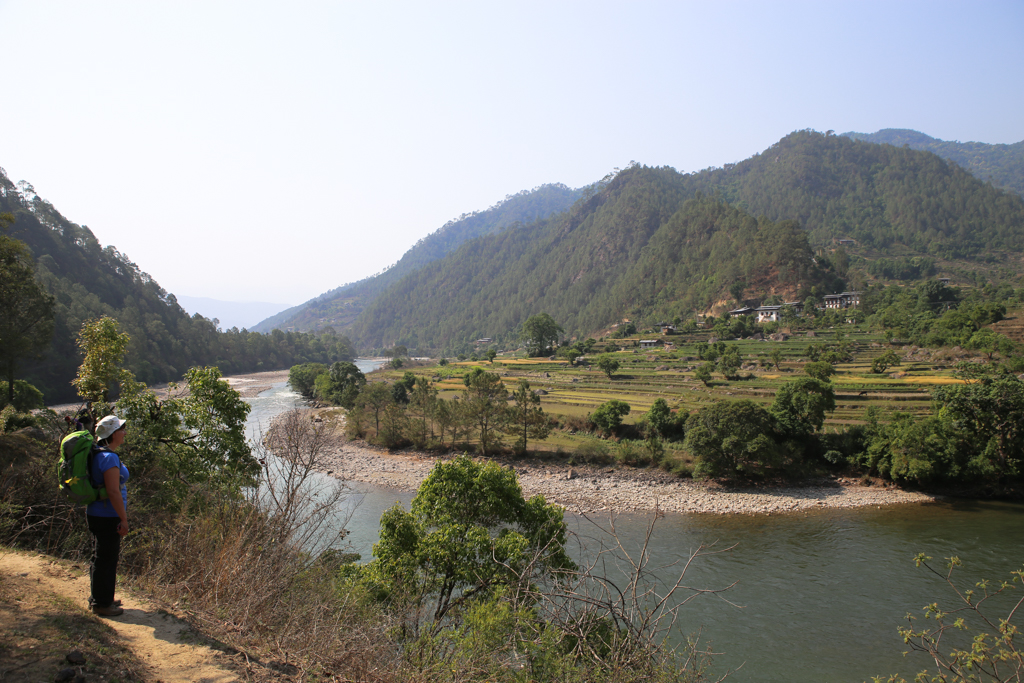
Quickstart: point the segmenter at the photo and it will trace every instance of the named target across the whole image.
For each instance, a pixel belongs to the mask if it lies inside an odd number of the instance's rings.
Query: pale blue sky
[[[0,32],[6,85],[0,109],[0,164],[14,181],[27,180],[71,220],[89,226],[103,244],[113,244],[173,293],[229,300],[298,303],[336,286],[374,273],[397,260],[412,243],[462,213],[485,208],[509,194],[553,181],[581,187],[632,161],[692,171],[746,159],[795,129],[872,132],[887,127],[913,128],[939,138],[1007,143],[1024,139],[1024,2],[404,2],[64,2],[0,0]]]

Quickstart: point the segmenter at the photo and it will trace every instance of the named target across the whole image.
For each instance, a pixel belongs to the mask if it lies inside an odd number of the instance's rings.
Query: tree
[[[445,620],[465,611],[470,605],[499,594],[502,589],[532,575],[539,581],[555,572],[576,569],[565,550],[567,531],[561,507],[547,504],[542,495],[525,500],[513,469],[504,469],[494,462],[476,463],[463,455],[451,461],[438,463],[422,483],[407,513],[398,503],[381,517],[380,540],[373,548],[374,559],[366,573],[385,590],[396,596],[411,596],[415,607],[428,606],[428,631],[436,634]],[[413,624],[414,635],[419,632],[418,618]],[[407,612],[416,619],[418,608]]]
[[[487,358],[489,362],[493,364],[494,360],[497,355],[497,351],[494,349],[488,349],[486,353]]]
[[[601,370],[611,379],[614,374],[619,368],[620,366],[618,361],[610,356],[604,355],[599,358],[597,364],[600,370]]]
[[[408,357],[408,350],[406,346],[400,344],[395,346],[391,349],[391,353],[395,358]]]
[[[806,374],[812,378],[820,380],[824,382],[828,382],[830,377],[835,374],[835,369],[831,363],[825,360],[821,361],[807,363],[804,368]]]
[[[991,361],[995,353],[999,353],[1003,355],[1008,355],[1014,351],[1015,347],[1014,343],[1007,337],[1001,334],[995,332],[989,328],[982,328],[975,332],[965,344],[966,348],[979,351],[985,354],[987,358]]]
[[[320,374],[315,381],[315,393],[318,398],[334,405],[338,405],[349,409],[353,408],[360,391],[366,384],[365,376],[354,363],[343,361],[339,361],[332,364],[329,370]]]
[[[305,398],[310,399],[314,397],[315,393],[315,383],[318,376],[327,372],[328,368],[324,363],[306,363],[292,366],[289,371],[288,383],[291,388]]]
[[[519,454],[525,454],[527,450],[528,438],[539,439],[546,439],[550,431],[547,418],[541,406],[540,397],[531,392],[529,383],[525,380],[520,380],[513,394],[513,405],[509,407],[504,431],[508,434],[520,437],[513,448]]]
[[[782,359],[782,354],[781,350],[777,348],[773,348],[769,354],[769,358],[774,366],[775,366],[776,370],[781,370],[780,366]]]
[[[1002,476],[1020,474],[1024,451],[1024,382],[1012,377],[996,379],[986,378],[966,384],[941,386],[935,389],[933,394],[940,407],[939,416],[957,430],[979,460]]]
[[[649,410],[645,415],[645,421],[656,436],[665,437],[671,425],[671,411],[666,401],[662,398],[658,398],[654,402]]]
[[[705,407],[687,419],[684,448],[692,454],[696,461],[694,475],[700,477],[730,476],[748,469],[758,469],[775,464],[779,457],[779,450],[772,437],[772,419],[768,412],[750,400],[722,401]]]
[[[712,372],[714,368],[714,363],[709,361],[698,366],[694,372],[694,378],[700,381],[707,387],[712,379]]]
[[[600,428],[606,433],[610,434],[615,432],[621,425],[624,417],[630,413],[631,408],[628,403],[615,399],[611,400],[602,404],[595,410],[590,419]]]
[[[123,377],[121,387],[122,395],[117,404],[117,411],[131,423],[126,443],[134,461],[148,461],[168,474],[160,484],[168,488],[178,502],[182,501],[192,485],[202,482],[214,487],[235,491],[255,485],[261,469],[260,464],[252,455],[245,433],[245,424],[251,407],[223,380],[217,367],[197,367],[186,371],[183,387],[172,383],[168,397],[162,401],[143,385]]]
[[[522,337],[526,343],[528,355],[536,357],[550,355],[551,351],[564,331],[548,313],[539,313],[528,318],[523,325]]]
[[[122,385],[135,381],[132,374],[120,366],[130,341],[128,334],[120,332],[117,321],[110,317],[104,316],[99,319],[85,322],[79,334],[78,343],[84,354],[76,379],[72,381],[80,396],[88,402],[108,401],[109,390],[116,383]]]
[[[7,403],[14,403],[15,373],[20,360],[39,356],[49,345],[53,336],[54,300],[35,280],[35,268],[28,248],[23,242],[0,234],[0,312],[0,362],[3,366],[2,371],[7,381]],[[14,221],[10,214],[3,214],[0,218],[0,225]]]
[[[506,408],[505,402],[506,390],[499,375],[492,373],[488,373],[476,368],[467,378],[467,388],[464,392],[462,407],[466,412],[466,417],[475,425],[480,443],[480,452],[486,456],[490,449],[494,430],[503,422]]]
[[[872,373],[881,374],[886,372],[888,368],[894,365],[900,365],[901,359],[895,350],[889,349],[872,361]]]
[[[376,382],[365,385],[358,395],[355,404],[356,408],[364,411],[373,413],[375,425],[375,433],[379,433],[381,417],[388,406],[394,404],[391,387],[382,382]]]
[[[821,429],[825,419],[825,414],[835,410],[835,396],[831,384],[825,381],[811,377],[805,377],[786,383],[779,389],[770,408],[770,413],[778,423],[782,432],[790,437],[803,438]]]
[[[724,376],[730,380],[734,380],[738,378],[738,370],[741,366],[742,362],[738,347],[734,345],[729,345],[719,360],[719,366]]]

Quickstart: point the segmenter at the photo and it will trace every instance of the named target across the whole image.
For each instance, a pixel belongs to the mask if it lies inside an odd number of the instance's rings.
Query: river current
[[[932,504],[804,512],[772,516],[669,514],[657,521],[649,551],[659,580],[675,580],[681,563],[701,545],[733,549],[697,560],[686,575],[685,585],[697,588],[719,588],[737,583],[721,597],[705,594],[684,607],[680,621],[683,634],[699,630],[717,653],[713,672],[735,671],[728,680],[740,682],[861,682],[875,675],[899,673],[910,679],[930,662],[919,655],[903,656],[906,646],[896,632],[908,613],[918,617],[917,626],[926,625],[921,608],[937,600],[945,609],[955,606],[952,592],[939,578],[914,565],[913,558],[920,551],[934,558],[933,566],[944,567],[944,558],[957,555],[966,563],[957,575],[966,588],[981,579],[1003,580],[1024,564],[1024,504],[997,502],[955,501]],[[413,494],[354,483],[347,543],[366,560],[371,558],[381,512],[397,501],[408,507]],[[273,416],[302,402],[282,383],[251,400],[250,437],[259,425],[266,429]],[[637,548],[651,519],[645,515],[620,515],[615,525],[627,548]],[[607,525],[607,518],[568,517],[571,527],[586,539],[601,536],[594,522]],[[356,363],[365,373],[375,368],[379,362],[361,360]]]

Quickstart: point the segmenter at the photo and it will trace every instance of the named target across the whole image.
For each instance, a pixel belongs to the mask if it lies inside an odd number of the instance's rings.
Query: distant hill
[[[670,168],[630,167],[593,195],[583,197],[566,213],[465,242],[459,249],[409,275],[377,296],[357,318],[350,332],[362,347],[382,347],[400,343],[412,348],[453,349],[478,336],[510,341],[520,323],[535,312],[547,311],[571,334],[587,335],[624,318],[649,321],[688,315],[731,300],[729,286],[738,281],[747,283],[744,297],[806,294],[814,285],[823,293],[844,287],[825,259],[813,259],[812,249],[837,245],[838,239],[853,238],[859,245],[887,252],[928,254],[951,259],[999,259],[1002,252],[1024,252],[1024,200],[978,180],[958,166],[930,153],[798,130],[749,160],[719,168],[683,175]]]
[[[990,180],[995,186],[1024,196],[1024,141],[1008,144],[992,144],[976,142],[943,141],[914,130],[904,129],[883,129],[871,134],[848,132],[842,134],[852,139],[881,144],[889,144],[899,147],[907,145],[912,149],[932,152],[946,159],[954,161],[983,181]]]
[[[0,213],[12,213],[16,220],[6,234],[27,244],[36,260],[37,279],[56,300],[55,329],[51,347],[42,360],[24,364],[16,374],[41,389],[48,403],[69,402],[78,398],[70,383],[82,358],[75,342],[83,321],[106,315],[115,318],[132,339],[124,363],[140,380],[150,384],[180,379],[188,368],[198,365],[218,365],[224,373],[283,368],[296,363],[348,359],[356,353],[347,339],[333,335],[262,334],[233,331],[220,333],[209,319],[197,314],[190,316],[169,293],[113,246],[103,247],[90,228],[76,224],[63,217],[51,203],[39,197],[30,183],[24,181],[14,184],[0,168]]]
[[[582,190],[575,190],[561,184],[547,184],[509,196],[486,210],[465,214],[449,222],[411,247],[397,263],[378,275],[331,290],[302,304],[270,317],[251,329],[266,333],[275,328],[286,329],[313,330],[328,326],[344,329],[351,325],[366,306],[385,289],[421,267],[445,256],[467,241],[482,236],[496,233],[518,223],[528,224],[565,210],[581,195]]]

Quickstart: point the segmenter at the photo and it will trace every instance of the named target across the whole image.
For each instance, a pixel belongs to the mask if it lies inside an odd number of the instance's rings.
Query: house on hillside
[[[474,341],[474,345],[481,345],[490,344],[493,342],[493,338],[485,337],[486,338],[481,338]]]
[[[735,318],[754,313],[755,309],[748,306],[745,306],[729,311],[729,316]]]
[[[639,344],[641,349],[651,349],[661,345],[663,342],[660,340],[640,340]]]
[[[841,246],[853,246],[856,244],[855,240],[849,239],[839,239],[837,243]]]
[[[825,295],[823,298],[824,307],[827,309],[842,309],[858,307],[860,303],[861,292],[857,291],[848,291],[837,294]]]
[[[941,277],[943,278],[937,278],[937,281],[941,284],[947,287],[950,283],[950,278],[946,277]]]
[[[797,300],[792,302],[785,302],[780,305],[770,305],[758,307],[755,311],[757,315],[757,323],[772,322],[780,322],[782,318],[782,309],[788,306],[798,315],[802,313],[803,309],[803,304]]]
[[[659,326],[663,335],[672,335],[676,333],[676,329],[674,325],[665,323],[667,324],[660,324]]]

